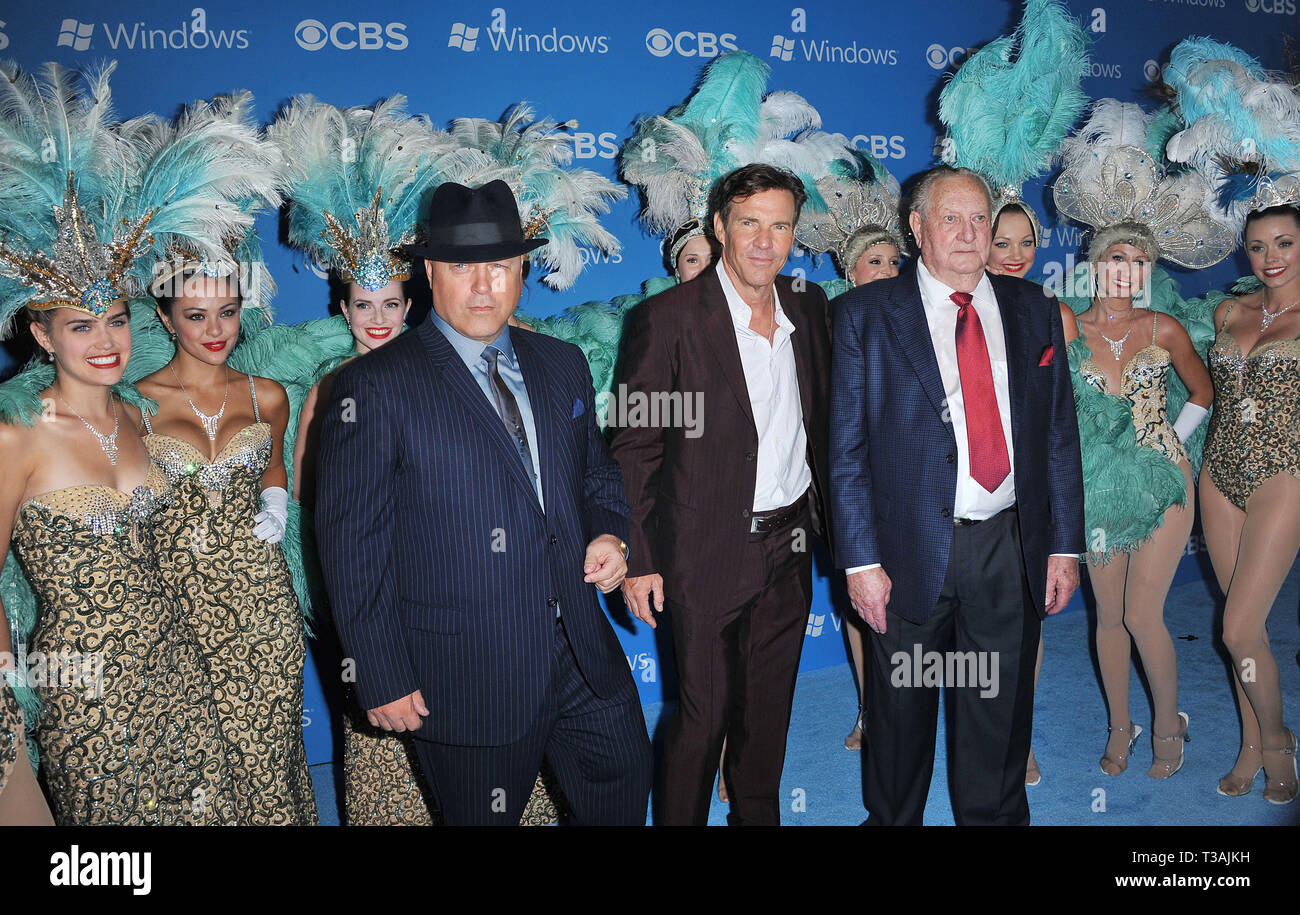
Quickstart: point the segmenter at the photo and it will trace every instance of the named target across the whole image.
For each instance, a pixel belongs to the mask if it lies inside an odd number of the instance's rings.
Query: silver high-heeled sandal
[[[1143,730],[1141,726],[1131,723],[1127,728],[1117,727],[1108,727],[1108,733],[1118,732],[1122,734],[1131,734],[1125,753],[1117,759],[1113,759],[1108,755],[1103,755],[1100,761],[1102,773],[1116,778],[1126,770],[1129,756]],[[1107,771],[1108,762],[1116,771]]]
[[[1153,763],[1147,774],[1152,778],[1163,779],[1169,778],[1180,770],[1184,762],[1185,754],[1185,744],[1191,740],[1188,734],[1189,716],[1183,712],[1178,713],[1183,723],[1181,733],[1166,737],[1157,736],[1153,732]],[[1157,741],[1178,741],[1179,752],[1176,766],[1169,760],[1160,757],[1156,752]]]

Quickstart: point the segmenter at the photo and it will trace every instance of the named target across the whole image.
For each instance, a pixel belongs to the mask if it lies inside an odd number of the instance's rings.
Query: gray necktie
[[[502,353],[497,347],[489,345],[483,350],[483,358],[487,361],[489,385],[493,393],[497,411],[505,426],[508,434],[514,442],[530,480],[535,480],[535,473],[526,430],[516,399],[509,387],[501,377],[498,368],[498,358]]]

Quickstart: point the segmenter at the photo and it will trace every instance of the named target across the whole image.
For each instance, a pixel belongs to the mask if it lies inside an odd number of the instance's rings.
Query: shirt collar
[[[429,313],[430,318],[466,364],[472,369],[482,364],[483,351],[486,346],[491,345],[499,349],[512,366],[515,364],[515,354],[509,332],[509,324],[503,327],[495,340],[490,345],[461,334],[431,309]]]
[[[916,261],[917,274],[923,302],[939,303],[937,302],[951,303],[951,295],[955,290],[933,276],[922,258],[918,257]],[[971,297],[987,302],[997,302],[986,270],[982,275],[973,292]]]
[[[716,271],[734,324],[738,327],[748,330],[753,313],[751,307],[745,302],[736,289],[727,272],[725,264],[720,260],[716,263]],[[782,310],[775,284],[773,284],[773,293],[777,325],[791,333],[796,329]]]

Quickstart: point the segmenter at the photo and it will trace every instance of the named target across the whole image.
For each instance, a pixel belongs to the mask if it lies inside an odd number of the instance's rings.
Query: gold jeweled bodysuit
[[[234,823],[234,806],[211,684],[193,632],[162,582],[153,543],[153,529],[169,491],[165,477],[152,464],[145,482],[129,495],[105,485],[75,486],[36,495],[21,505],[11,541],[38,602],[39,617],[28,655],[28,667],[38,651],[49,676],[45,685],[34,684],[44,706],[35,731],[53,817],[58,825],[165,825]]]
[[[1243,354],[1235,337],[1226,328],[1235,303],[1230,305],[1208,357],[1214,386],[1215,401],[1205,448],[1205,467],[1218,490],[1243,512],[1249,498],[1261,484],[1278,473],[1288,473],[1300,479],[1300,339],[1277,339],[1256,345],[1249,355]]]
[[[1122,370],[1120,395],[1130,402],[1137,444],[1152,448],[1176,464],[1181,460],[1190,461],[1187,453],[1167,417],[1167,376],[1171,363],[1170,353],[1155,343],[1157,315],[1152,324],[1152,342],[1134,354]],[[1084,379],[1102,393],[1108,393],[1106,378],[1091,357],[1080,363],[1080,372]]]
[[[255,422],[236,432],[211,461],[185,440],[153,432],[147,417],[145,443],[155,463],[173,484],[171,505],[159,515],[155,536],[162,575],[176,593],[184,615],[196,633],[210,675],[241,825],[316,825],[317,815],[302,733],[303,675],[306,653],[304,622],[281,547],[262,541],[252,533],[265,471],[272,457],[272,427],[260,419],[253,379],[249,379]]]

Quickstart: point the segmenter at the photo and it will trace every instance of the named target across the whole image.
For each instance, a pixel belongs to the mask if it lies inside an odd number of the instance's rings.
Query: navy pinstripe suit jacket
[[[586,545],[601,533],[627,538],[628,511],[618,465],[610,458],[596,421],[591,373],[579,348],[517,327],[510,330],[536,423],[545,512],[504,425],[458,354],[431,320],[338,372],[322,427],[316,517],[319,550],[336,624],[346,653],[356,661],[357,690],[362,706],[373,709],[420,689],[431,712],[416,735],[441,743],[493,747],[518,740],[540,712],[551,676],[557,602],[586,683],[602,698],[613,695],[630,675],[621,647],[583,570]]]
[[[880,562],[892,581],[889,610],[912,622],[923,622],[933,613],[947,569],[957,480],[956,444],[951,423],[945,420],[945,393],[913,264],[898,276],[853,289],[834,300],[831,420],[831,511],[837,567],[846,568]],[[1082,471],[1074,402],[1057,300],[1036,284],[1018,278],[989,275],[1002,317],[1006,343],[1017,506],[1026,572],[1037,610],[1042,617],[1048,555],[1079,552],[1084,549]]]

